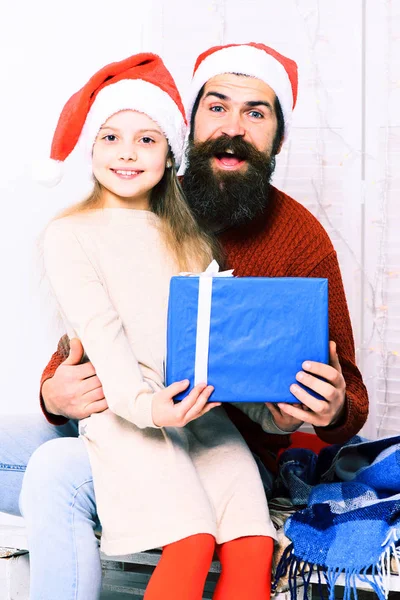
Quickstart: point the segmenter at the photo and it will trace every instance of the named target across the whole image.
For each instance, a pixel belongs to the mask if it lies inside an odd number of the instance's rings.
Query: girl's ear
[[[171,158],[168,158],[166,162],[166,168],[171,168],[172,166],[172,162]]]

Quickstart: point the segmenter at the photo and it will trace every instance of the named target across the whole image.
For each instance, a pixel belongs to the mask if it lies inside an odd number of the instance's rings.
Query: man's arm
[[[40,393],[39,398],[42,411],[49,422],[54,425],[64,425],[68,420],[68,418],[55,415],[50,412],[47,407],[48,403],[44,400],[48,397],[46,392],[48,384],[47,383],[54,375],[57,369],[68,356],[69,352],[69,340],[67,335],[63,335],[60,339],[56,350],[51,357],[49,362],[42,373],[40,384]]]
[[[59,342],[57,350],[52,356],[42,375],[41,382],[40,405],[47,420],[54,425],[63,425],[70,419],[82,419],[96,412],[100,412],[108,408],[101,384],[91,362],[81,363],[84,352],[81,342],[77,339],[68,340],[68,336],[63,336]]]

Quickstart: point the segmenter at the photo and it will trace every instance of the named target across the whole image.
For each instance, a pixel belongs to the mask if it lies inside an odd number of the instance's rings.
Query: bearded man
[[[289,434],[305,422],[313,425],[318,438],[329,443],[343,443],[357,433],[365,423],[368,411],[368,397],[361,375],[356,366],[352,330],[336,253],[323,227],[303,206],[270,184],[276,157],[289,133],[291,117],[297,95],[297,65],[263,44],[242,44],[213,48],[200,55],[196,63],[187,106],[190,128],[182,184],[192,210],[198,220],[217,235],[225,251],[227,264],[239,276],[288,277],[321,277],[329,280],[330,365],[305,360],[296,379],[309,389],[319,393],[326,401],[318,400],[304,388],[293,383],[289,391],[300,401],[300,405],[268,404],[277,429],[277,435],[267,434],[244,414],[230,405],[225,408],[252,450],[266,467],[273,471],[277,449],[290,445]],[[76,455],[69,446],[69,438],[78,436],[77,421],[107,408],[107,401],[93,365],[89,362],[80,365],[84,350],[79,341],[62,338],[42,377],[41,405],[47,421],[43,417],[3,419],[0,428],[0,484],[2,489],[0,511],[20,515],[18,502],[24,470],[33,452],[24,480],[22,497],[25,517],[30,520],[31,543],[36,545],[35,555],[42,558],[42,566],[49,568],[49,549],[64,545],[70,561],[65,567],[71,571],[71,586],[79,584],[80,590],[92,590],[102,577],[97,543],[93,532],[97,522],[95,497],[88,458]],[[65,437],[64,444],[43,443],[58,437]]]

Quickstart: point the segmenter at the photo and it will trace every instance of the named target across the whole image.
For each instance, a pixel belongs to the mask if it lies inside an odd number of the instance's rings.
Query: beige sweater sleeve
[[[155,427],[151,412],[153,392],[149,384],[145,382],[124,330],[120,317],[113,306],[96,270],[74,231],[72,223],[65,218],[51,223],[46,230],[43,241],[43,251],[45,272],[68,330],[81,340],[86,352],[94,366],[103,387],[104,393],[110,409],[119,416],[133,423],[140,428]]]
[[[293,432],[293,430],[289,432],[281,430],[276,424],[268,407],[263,403],[241,402],[239,403],[231,403],[237,408],[247,415],[250,419],[259,424],[266,433],[269,433],[281,435],[286,435]]]

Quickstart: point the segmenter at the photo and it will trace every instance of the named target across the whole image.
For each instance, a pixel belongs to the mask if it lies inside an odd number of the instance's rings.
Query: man
[[[367,393],[355,361],[352,331],[336,254],[324,229],[304,207],[270,185],[275,159],[289,130],[292,110],[297,97],[297,68],[295,63],[262,44],[246,44],[212,48],[197,59],[187,108],[191,126],[183,186],[193,211],[199,220],[217,233],[226,253],[227,263],[239,276],[327,277],[329,284],[330,365],[306,361],[295,379],[322,396],[326,402],[318,400],[295,383],[290,389],[302,405],[268,405],[279,431],[292,432],[303,422],[310,423],[321,440],[331,443],[344,442],[358,432],[366,420],[368,409]],[[54,578],[54,597],[61,597],[57,590],[74,587],[80,589],[77,598],[96,598],[101,577],[98,551],[93,529],[97,523],[95,498],[88,459],[71,444],[71,437],[77,437],[76,420],[104,410],[108,404],[92,363],[79,364],[84,353],[79,341],[62,339],[42,377],[41,400],[43,410],[49,422],[31,423],[18,418],[18,424],[4,423],[0,426],[7,436],[12,431],[13,438],[25,440],[25,444],[1,442],[0,468],[4,469],[3,511],[19,514],[18,497],[24,470],[32,452],[37,448],[26,472],[21,499],[22,507],[43,576]],[[267,435],[241,412],[228,406],[227,411],[253,451],[268,468],[273,468],[276,450],[289,444],[289,437],[284,435]],[[63,586],[49,564],[49,550],[57,547],[57,565],[63,563]],[[61,436],[66,438],[62,444],[42,443]],[[43,570],[47,563],[49,572]]]

